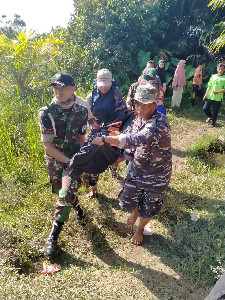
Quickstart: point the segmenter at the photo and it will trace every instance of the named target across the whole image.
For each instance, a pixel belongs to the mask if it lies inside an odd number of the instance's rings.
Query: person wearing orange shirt
[[[192,101],[191,102],[192,106],[196,106],[201,98],[203,97],[202,82],[202,70],[206,65],[206,61],[207,60],[203,59],[199,62],[199,66],[196,68],[193,80],[193,91],[195,94],[194,98],[190,100]]]

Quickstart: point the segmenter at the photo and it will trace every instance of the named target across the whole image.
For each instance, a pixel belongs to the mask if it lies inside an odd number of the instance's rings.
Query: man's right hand
[[[89,119],[89,123],[92,127],[94,129],[97,131],[99,131],[100,130],[102,126],[98,124],[98,123],[94,118],[90,120]]]

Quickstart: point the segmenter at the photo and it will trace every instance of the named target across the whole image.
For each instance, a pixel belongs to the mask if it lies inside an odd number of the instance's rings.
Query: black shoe
[[[85,226],[86,224],[86,219],[83,207],[82,208],[81,204],[77,204],[74,208],[76,210],[77,214],[75,221],[78,224],[82,226]]]
[[[49,236],[45,253],[45,255],[50,257],[54,255],[56,252],[58,247],[57,242],[59,235],[62,229],[64,223],[59,221],[54,221],[53,223],[52,230]]]

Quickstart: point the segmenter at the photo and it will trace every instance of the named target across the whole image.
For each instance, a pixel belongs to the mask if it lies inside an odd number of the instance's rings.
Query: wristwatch
[[[104,135],[102,135],[102,142],[105,143],[106,141],[105,140],[106,136]]]

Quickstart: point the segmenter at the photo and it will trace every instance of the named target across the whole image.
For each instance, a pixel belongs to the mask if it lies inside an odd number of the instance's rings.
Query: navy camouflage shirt
[[[136,179],[137,186],[144,188],[153,188],[163,192],[168,185],[170,180],[172,169],[171,137],[170,130],[170,125],[168,120],[164,115],[156,111],[146,122],[142,122],[140,118],[136,118],[134,121],[130,131],[126,134],[122,134],[119,136],[120,142],[120,148],[129,149],[133,150],[133,159],[131,164],[131,168],[126,179],[132,178]]]

